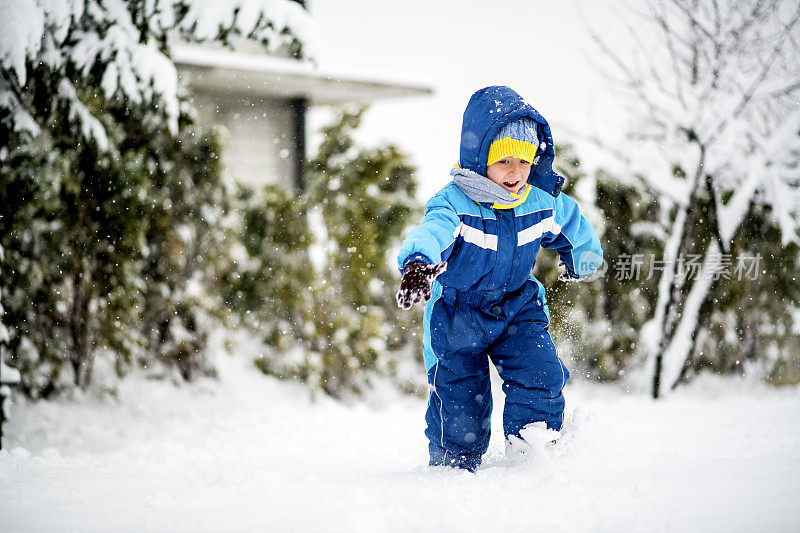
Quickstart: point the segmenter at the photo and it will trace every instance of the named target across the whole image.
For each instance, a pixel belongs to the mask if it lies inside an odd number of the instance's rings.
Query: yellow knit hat
[[[532,163],[538,150],[538,140],[536,122],[531,118],[523,117],[502,127],[495,136],[490,146],[487,158],[487,166],[507,157],[516,157]]]

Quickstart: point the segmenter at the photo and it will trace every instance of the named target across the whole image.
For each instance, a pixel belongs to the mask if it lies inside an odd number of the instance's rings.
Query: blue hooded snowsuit
[[[564,179],[552,170],[554,147],[549,125],[541,115],[509,87],[496,86],[478,90],[470,100],[463,116],[459,166],[486,177],[486,162],[490,145],[499,128],[521,117],[530,117],[537,123],[540,148],[526,185],[520,191],[520,200],[506,208],[473,200],[452,181],[427,202],[423,222],[409,233],[400,250],[397,263],[401,270],[413,260],[432,264],[447,261],[447,270],[433,282],[431,298],[424,311],[424,358],[430,386],[430,395],[426,416],[431,465],[446,464],[475,469],[489,445],[492,402],[488,358],[492,360],[502,380],[506,399],[503,419],[505,436],[516,435],[528,423],[543,421],[552,429],[561,429],[565,405],[562,390],[570,374],[559,357],[549,332],[549,315],[543,286],[531,273],[540,246],[558,251],[569,277],[579,279],[593,273],[602,263],[602,252],[596,231],[581,213],[575,201],[560,192]]]

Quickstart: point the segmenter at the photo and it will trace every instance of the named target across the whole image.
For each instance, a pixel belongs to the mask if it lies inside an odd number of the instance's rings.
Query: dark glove
[[[605,262],[602,263],[601,267],[594,271],[592,274],[583,276],[574,276],[570,275],[565,263],[562,261],[559,262],[559,267],[563,267],[558,279],[561,281],[570,281],[591,282],[605,275],[607,267]]]
[[[446,270],[447,263],[443,262],[433,265],[428,265],[419,261],[413,261],[405,267],[401,282],[400,288],[396,296],[398,306],[404,309],[410,309],[412,305],[422,300],[428,301],[431,296],[431,285],[433,280],[440,274]]]
[[[568,270],[566,265],[563,260],[559,260],[558,266],[561,270],[558,279],[560,281],[579,281],[580,278],[571,276]]]

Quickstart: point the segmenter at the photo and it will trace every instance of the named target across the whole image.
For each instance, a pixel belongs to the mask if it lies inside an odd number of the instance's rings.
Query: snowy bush
[[[244,254],[229,297],[234,306],[243,309],[246,322],[256,327],[271,350],[256,361],[259,368],[266,373],[300,380],[333,395],[362,391],[369,384],[370,375],[390,375],[406,390],[413,391],[424,375],[420,365],[421,339],[417,334],[421,317],[415,313],[401,313],[393,297],[398,280],[391,254],[400,244],[402,233],[420,207],[414,202],[415,181],[404,156],[391,146],[372,149],[355,148],[351,133],[360,123],[360,113],[344,113],[336,123],[323,129],[323,141],[318,154],[309,164],[309,188],[301,198],[293,199],[280,189],[268,188],[261,194],[245,191],[242,235]]]
[[[23,372],[23,389],[32,396],[46,395],[72,383],[85,387],[91,383],[94,354],[108,347],[116,355],[113,364],[121,374],[135,364],[149,366],[161,362],[188,378],[205,367],[201,358],[204,333],[199,323],[205,313],[214,313],[217,306],[208,296],[224,249],[225,231],[201,215],[205,207],[225,207],[225,193],[219,178],[217,145],[214,136],[203,132],[186,117],[180,121],[179,135],[132,120],[125,121],[125,107],[99,112],[118,151],[113,159],[88,149],[91,145],[73,149],[64,135],[43,155],[29,149],[15,149],[0,172],[3,224],[0,236],[7,251],[2,271],[8,325],[13,333],[10,345],[13,363]]]
[[[596,211],[602,222],[598,230],[605,255],[611,264],[604,277],[590,283],[558,283],[559,270],[555,254],[542,252],[537,260],[536,275],[548,288],[553,333],[563,357],[568,358],[585,377],[602,381],[616,380],[639,371],[646,349],[641,339],[641,330],[654,315],[659,291],[659,265],[652,263],[663,258],[665,239],[675,213],[675,206],[663,205],[651,190],[601,171],[594,176],[583,175],[579,160],[568,146],[561,146],[556,164],[559,173],[567,177],[566,193],[576,196],[587,211]],[[710,295],[699,316],[696,343],[681,372],[680,379],[686,381],[702,371],[743,375],[747,372],[758,372],[772,383],[787,384],[800,382],[796,302],[800,300],[800,286],[797,282],[797,273],[800,269],[800,251],[795,243],[783,245],[780,230],[767,207],[754,202],[732,242],[730,250],[733,257],[763,257],[765,269],[756,276],[739,279],[736,275],[722,276],[714,284]],[[690,251],[698,254],[714,237],[709,218],[705,216],[693,223],[688,239],[694,244]],[[701,213],[710,212],[710,197],[702,194],[698,199]],[[625,258],[644,258],[637,276]]]
[[[545,250],[539,253],[534,273],[547,288],[552,331],[561,355],[573,364],[573,370],[592,380],[613,381],[623,377],[637,358],[638,331],[651,315],[653,298],[657,291],[657,279],[623,280],[610,267],[600,279],[587,283],[563,283],[557,280],[561,271],[557,254]],[[602,172],[592,175],[586,175],[573,148],[567,144],[557,147],[556,170],[566,178],[564,192],[576,198],[595,221],[605,257],[609,260],[634,253],[660,255],[661,244],[651,231],[641,229],[644,225],[657,226],[661,217],[657,200],[645,191],[621,183],[612,176]]]
[[[24,0],[0,1],[0,243],[6,253],[0,271],[11,362],[23,372],[22,389],[31,396],[47,395],[69,384],[89,386],[96,353],[112,353],[118,373],[138,364],[189,379],[199,372],[211,371],[203,360],[206,319],[225,316],[214,285],[227,267],[226,229],[212,215],[227,208],[228,193],[220,180],[216,136],[197,127],[178,87],[176,70],[168,55],[174,39],[231,43],[242,38],[260,42],[268,51],[300,58],[308,31],[309,16],[299,4],[286,0],[236,0],[217,2],[178,0],[131,1],[103,0],[42,2]]]
[[[308,197],[309,209],[318,209],[325,226],[325,258],[322,269],[322,283],[316,292],[314,321],[317,332],[325,341],[316,348],[326,365],[319,374],[323,388],[332,391],[351,388],[358,389],[373,370],[395,376],[406,389],[413,390],[425,373],[421,372],[414,377],[401,375],[406,367],[422,370],[420,365],[404,365],[404,358],[410,356],[415,363],[421,363],[421,336],[415,336],[421,323],[421,312],[405,313],[397,307],[394,296],[399,282],[394,253],[401,244],[404,230],[412,221],[412,215],[419,215],[420,206],[415,202],[416,182],[405,156],[392,145],[369,149],[355,147],[351,134],[360,122],[361,113],[343,113],[341,120],[322,130],[324,139],[317,155],[309,164],[312,179]]]

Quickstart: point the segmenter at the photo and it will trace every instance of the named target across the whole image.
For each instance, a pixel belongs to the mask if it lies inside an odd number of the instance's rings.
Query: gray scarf
[[[450,173],[455,183],[468,197],[477,202],[482,203],[486,203],[497,204],[501,206],[511,206],[520,199],[514,197],[511,192],[487,178],[473,171],[464,168],[454,167]]]

